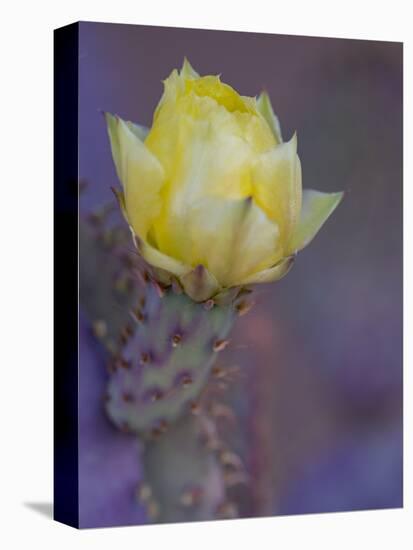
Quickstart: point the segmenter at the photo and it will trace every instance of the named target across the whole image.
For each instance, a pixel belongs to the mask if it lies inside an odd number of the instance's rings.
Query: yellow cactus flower
[[[300,159],[297,154],[297,139],[295,134],[287,143],[282,140],[280,126],[267,94],[263,93],[257,98],[241,96],[217,76],[199,76],[186,59],[181,70],[174,70],[164,82],[164,92],[155,112],[150,130],[106,113],[106,117],[113,157],[123,190],[117,193],[124,213],[146,262],[178,279],[186,292],[196,301],[203,301],[229,288],[278,280],[287,272],[296,253],[309,243],[342,199],[342,193],[323,193],[311,190],[302,191]]]

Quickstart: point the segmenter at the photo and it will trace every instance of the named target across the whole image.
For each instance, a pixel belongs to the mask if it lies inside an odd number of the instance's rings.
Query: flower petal
[[[185,56],[184,60],[180,73],[181,77],[185,79],[195,79],[200,77],[200,75],[195,71],[190,63],[186,57]]]
[[[233,228],[234,236],[230,253],[227,257],[227,261],[229,265],[229,270],[225,282],[225,286],[238,286],[248,280],[250,274],[256,273],[273,265],[279,260],[282,254],[282,250],[280,240],[280,234],[278,225],[267,217],[264,211],[257,206],[251,197],[244,201],[244,210],[237,226]]]
[[[286,258],[272,267],[261,271],[249,276],[243,280],[240,284],[245,285],[249,284],[262,283],[267,283],[276,281],[280,279],[287,274],[293,265],[295,259],[295,255]]]
[[[160,268],[179,277],[183,276],[190,272],[193,268],[174,258],[165,254],[154,247],[144,240],[139,240],[139,250],[145,260],[152,266]]]
[[[249,169],[252,159],[253,151],[244,137],[243,129],[238,123],[238,118],[217,105],[215,101],[207,97],[199,97],[191,92],[174,104],[173,112],[169,112],[168,105],[162,108],[149,134],[145,144],[161,162],[168,176],[174,195],[182,190],[186,193],[186,188],[191,186],[191,193],[196,188],[201,189],[205,192],[213,192],[231,196],[246,196],[250,194]],[[244,189],[246,183],[248,188]]]
[[[150,224],[159,213],[161,208],[160,197],[160,191],[164,182],[164,175],[162,166],[153,154],[149,151],[136,134],[136,128],[132,131],[129,124],[121,119],[106,112],[107,126],[111,144],[112,152],[118,176],[124,188],[124,201],[126,213],[130,224],[138,236],[145,239]]]
[[[292,253],[302,249],[312,240],[319,230],[341,201],[343,197],[343,192],[333,193],[324,193],[313,190],[305,190],[303,193],[303,201],[300,219],[292,238],[289,248]]]
[[[277,142],[279,144],[283,142],[280,123],[278,118],[274,112],[269,96],[266,92],[262,92],[258,98],[257,102],[257,106],[258,110],[263,116],[270,127]]]
[[[221,286],[229,286],[232,264],[241,224],[245,215],[246,205],[246,200],[226,200],[222,198],[205,196],[188,204],[180,219],[180,224],[176,227],[174,243],[183,262],[194,266],[203,265],[213,274]]]
[[[224,107],[229,112],[237,112],[255,114],[255,103],[250,101],[250,98],[245,98],[239,94],[229,85],[221,81],[219,76],[208,75],[191,80],[187,80],[185,83],[185,92],[193,92],[199,97],[208,97],[216,101],[217,104]]]
[[[178,95],[183,91],[184,85],[183,87],[184,80],[178,73],[177,69],[174,69],[167,78],[163,81],[164,89],[163,93],[159,102],[154,112],[153,123],[158,119],[159,114],[165,107],[169,112],[173,112],[173,108],[174,104],[177,99]]]
[[[270,151],[261,155],[253,170],[253,195],[260,207],[265,211],[269,218],[278,224],[284,245],[290,241],[291,235],[298,221],[301,204],[302,185],[301,180],[301,167],[299,158],[296,152],[297,148],[297,139],[295,133],[290,141],[280,144]]]
[[[158,248],[164,251],[171,257],[177,258],[186,266],[202,265],[215,276],[220,286],[225,287],[233,286],[239,279],[274,264],[281,257],[281,251],[278,246],[279,231],[277,225],[270,221],[262,210],[254,204],[251,198],[230,200],[219,197],[203,196],[184,205],[184,209],[177,217],[176,224],[170,224],[173,248],[171,252],[159,244],[156,238]]]
[[[135,136],[143,142],[145,141],[146,137],[148,134],[150,129],[145,126],[129,121],[125,121],[125,123]]]

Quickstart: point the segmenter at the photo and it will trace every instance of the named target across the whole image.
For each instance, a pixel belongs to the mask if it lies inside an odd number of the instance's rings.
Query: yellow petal
[[[164,90],[161,98],[154,112],[153,121],[154,124],[159,115],[162,109],[167,108],[168,110],[173,112],[175,101],[177,100],[179,93],[181,93],[183,89],[183,85],[184,79],[181,78],[177,70],[175,68],[171,73],[163,82],[164,86]]]
[[[286,275],[289,271],[293,265],[296,256],[289,256],[278,263],[272,267],[261,271],[247,277],[239,283],[242,285],[245,285],[259,283],[267,283],[276,281],[280,279]]]
[[[229,262],[229,270],[225,282],[225,286],[238,286],[247,282],[251,274],[256,273],[273,265],[281,258],[282,250],[280,240],[280,234],[278,225],[267,217],[265,213],[254,202],[252,198],[244,200],[244,209],[241,220],[238,223],[237,227],[233,227],[234,237],[232,244],[232,249],[227,257]]]
[[[333,193],[324,193],[313,190],[305,190],[303,193],[303,201],[300,219],[292,238],[289,248],[292,253],[302,249],[312,240],[319,230],[341,201],[343,197],[343,192]]]
[[[234,113],[233,115],[236,119],[241,131],[242,138],[247,142],[252,150],[257,154],[261,154],[271,150],[278,144],[271,130],[263,118],[259,115],[258,110],[256,115],[252,115],[245,113]],[[244,98],[244,100],[251,100],[256,106],[256,102],[255,98]]]
[[[223,106],[230,112],[236,111],[254,113],[253,107],[250,101],[247,101],[241,96],[229,85],[221,82],[219,77],[217,76],[208,75],[194,80],[187,80],[185,83],[185,88],[186,92],[193,92],[200,97],[208,97],[215,100],[217,104]]]
[[[262,115],[270,127],[276,140],[278,144],[283,142],[280,123],[278,118],[274,112],[269,96],[266,92],[262,92],[259,97],[257,101],[257,107],[259,111]]]
[[[222,287],[232,286],[248,275],[273,265],[279,259],[281,252],[278,246],[278,227],[249,199],[227,200],[217,197],[203,197],[199,200],[188,202],[182,212],[170,226],[172,238],[173,253],[167,251],[163,246],[159,248],[185,265],[197,266],[202,265],[214,276]]]
[[[204,266],[200,265],[193,268],[161,252],[145,241],[139,240],[138,247],[140,252],[146,261],[154,267],[172,274],[178,278],[187,295],[197,302],[205,301],[218,291],[219,285],[216,279]]]
[[[125,123],[134,135],[143,142],[146,138],[149,132],[149,128],[146,127],[142,125],[129,121],[125,121]]]
[[[279,225],[282,240],[285,245],[289,242],[292,233],[298,220],[301,204],[302,185],[301,180],[301,166],[297,152],[297,141],[295,133],[290,141],[279,145],[267,153],[262,154],[253,171],[253,195],[259,206],[265,211],[269,218]]]
[[[130,224],[138,236],[145,239],[150,224],[159,213],[161,208],[160,193],[164,180],[164,174],[161,164],[123,120],[107,113],[106,118],[113,156],[118,176],[123,186],[125,210]]]
[[[199,78],[199,74],[195,71],[186,57],[185,56],[184,60],[180,73],[181,76],[185,79],[194,79]]]
[[[139,251],[147,262],[151,265],[167,271],[179,277],[183,276],[190,272],[193,268],[171,257],[152,246],[147,242],[142,239],[139,243]]]
[[[174,190],[183,189],[189,181],[194,181],[198,187],[204,183],[204,192],[221,194],[232,198],[251,195],[250,180],[250,168],[257,156],[257,149],[261,152],[270,149],[275,143],[269,130],[257,116],[244,113],[233,114],[216,104],[215,100],[190,93],[180,98],[173,110],[166,106],[162,108],[146,140],[145,144],[160,161]]]
[[[163,121],[162,114],[149,134],[146,144],[162,162],[169,179],[162,193],[163,209],[154,224],[154,234],[157,247],[170,255],[185,261],[189,257],[189,263],[195,267],[201,261],[190,253],[187,244],[189,226],[195,226],[200,204],[209,199],[221,198],[220,204],[227,200],[245,198],[251,194],[250,168],[252,151],[246,142],[236,134],[237,130],[236,124],[225,110],[212,110],[211,115],[211,122],[203,119],[195,119],[182,113],[176,120],[176,124],[170,125],[170,120]],[[174,132],[174,140],[169,137]]]
[[[246,212],[246,200],[226,200],[214,197],[204,197],[199,200],[188,202],[182,214],[177,216],[173,242],[177,251],[177,255],[184,263],[194,266],[203,265],[211,272],[222,286],[227,286],[229,282],[229,273],[231,269],[239,229]]]

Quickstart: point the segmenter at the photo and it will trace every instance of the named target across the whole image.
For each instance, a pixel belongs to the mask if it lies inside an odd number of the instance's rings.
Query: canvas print
[[[402,507],[402,45],[398,43],[80,22],[77,26],[78,177],[72,184],[79,201],[78,234],[79,303],[78,350],[77,514],[79,527],[135,525],[391,508]]]

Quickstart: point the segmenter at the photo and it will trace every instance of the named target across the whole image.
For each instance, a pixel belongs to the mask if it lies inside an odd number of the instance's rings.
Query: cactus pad
[[[226,498],[226,494],[222,468],[215,454],[207,448],[203,425],[204,419],[190,414],[184,416],[174,424],[168,432],[155,441],[148,441],[145,446],[142,458],[146,482],[146,488],[150,495],[149,509],[154,509],[153,519],[159,523],[174,521],[195,521],[216,519],[219,514],[219,510]]]
[[[175,293],[171,288],[161,292],[157,286],[148,281],[143,296],[139,300],[131,314],[131,320],[122,332],[123,345],[121,353],[113,361],[111,365],[112,374],[108,384],[106,409],[110,418],[121,429],[145,435],[157,435],[161,433],[184,412],[189,410],[208,380],[211,368],[218,354],[225,346],[227,342],[226,338],[236,317],[236,310],[233,305],[207,307],[203,304],[196,303],[184,294]]]

